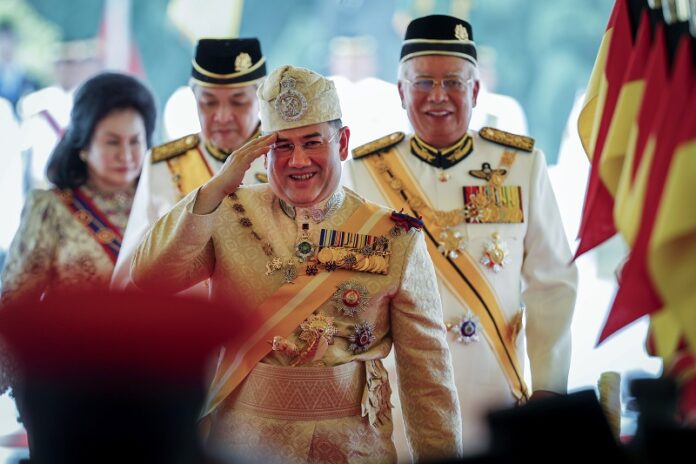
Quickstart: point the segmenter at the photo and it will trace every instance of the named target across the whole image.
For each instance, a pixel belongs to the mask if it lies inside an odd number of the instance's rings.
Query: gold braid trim
[[[473,150],[473,139],[469,134],[465,134],[462,138],[452,145],[443,149],[439,149],[428,144],[414,134],[411,138],[410,143],[411,153],[427,163],[440,168],[446,169],[456,164],[470,154]]]
[[[395,132],[393,133],[373,141],[360,146],[352,150],[352,155],[353,159],[359,159],[374,154],[378,153],[392,147],[400,142],[404,139],[405,135],[403,132]]]
[[[535,142],[533,138],[503,131],[490,127],[484,127],[479,130],[479,135],[483,138],[494,143],[528,152],[533,152]]]
[[[197,134],[191,134],[152,148],[151,153],[151,162],[155,163],[167,160],[183,154],[198,145],[200,141],[200,136]]]

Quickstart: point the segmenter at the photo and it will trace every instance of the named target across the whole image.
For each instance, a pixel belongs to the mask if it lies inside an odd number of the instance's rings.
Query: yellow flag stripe
[[[696,216],[693,212],[693,202],[696,197],[696,184],[692,175],[696,172],[696,140],[691,139],[680,144],[674,153],[669,173],[662,196],[650,242],[647,259],[650,278],[665,304],[662,310],[651,318],[657,354],[663,358],[666,364],[675,351],[680,337],[684,335],[692,351],[696,353],[696,289],[693,284],[696,273]]]
[[[650,170],[655,153],[656,143],[655,134],[651,134],[648,139],[634,178],[632,173],[634,164],[636,163],[635,142],[637,138],[638,128],[634,125],[625,162],[623,164],[618,186],[613,212],[614,220],[617,229],[622,235],[629,246],[633,245],[637,236],[640,225],[645,197],[649,180]]]
[[[583,106],[578,117],[578,133],[585,152],[590,159],[592,158],[600,123],[603,111],[604,99],[606,97],[607,83],[605,76],[606,60],[612,36],[612,29],[608,29],[603,36],[593,68],[588,85]]]
[[[645,87],[645,81],[641,79],[624,84],[621,90],[603,149],[600,162],[599,171],[600,177],[612,196],[616,196],[623,165],[625,161],[632,126],[636,123]]]

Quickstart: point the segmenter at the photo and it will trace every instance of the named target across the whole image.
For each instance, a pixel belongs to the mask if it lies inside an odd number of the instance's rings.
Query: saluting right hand
[[[230,154],[221,168],[200,190],[193,209],[194,214],[208,214],[216,209],[226,196],[236,191],[241,184],[245,174],[249,169],[253,161],[268,152],[277,139],[276,132],[261,136],[248,142],[244,145]]]

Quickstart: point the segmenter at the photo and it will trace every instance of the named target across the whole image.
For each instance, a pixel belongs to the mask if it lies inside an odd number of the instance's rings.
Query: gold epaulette
[[[400,142],[404,139],[405,135],[403,132],[395,132],[360,146],[352,150],[352,155],[353,159],[359,159],[374,154],[392,147]]]
[[[533,152],[535,142],[533,138],[525,136],[514,134],[490,127],[484,127],[479,130],[479,135],[483,138],[494,143],[528,152]]]
[[[268,175],[264,172],[258,172],[254,174],[255,180],[260,183],[268,183]]]
[[[185,153],[199,144],[200,139],[198,134],[192,134],[187,136],[174,140],[152,148],[151,153],[151,160],[153,164],[161,161],[167,160]]]

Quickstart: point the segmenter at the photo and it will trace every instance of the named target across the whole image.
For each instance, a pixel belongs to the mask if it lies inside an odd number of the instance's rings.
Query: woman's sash
[[[102,248],[107,255],[115,265],[121,246],[123,237],[119,229],[109,221],[105,213],[100,210],[92,201],[89,197],[82,192],[79,188],[68,190],[53,190],[70,211],[74,219],[84,226],[93,238]]]

